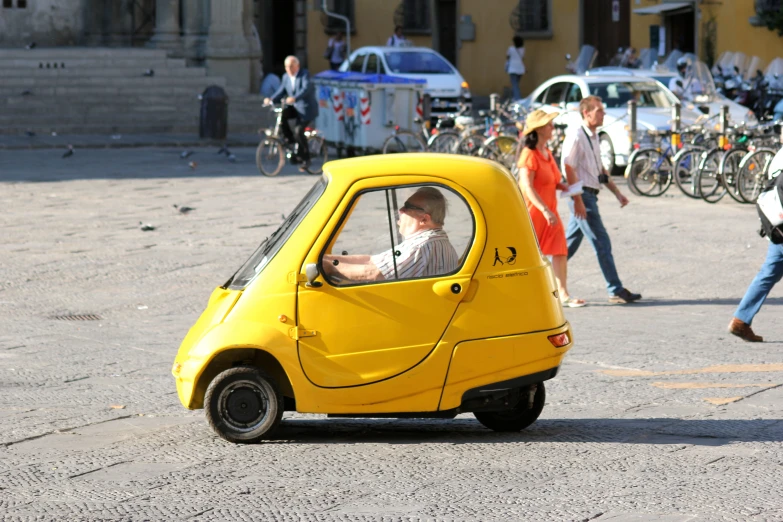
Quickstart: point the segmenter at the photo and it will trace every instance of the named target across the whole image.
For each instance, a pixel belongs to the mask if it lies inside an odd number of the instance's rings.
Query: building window
[[[528,38],[548,38],[552,37],[552,21],[551,0],[520,0],[512,12],[510,23],[515,34]]]
[[[355,17],[355,5],[354,0],[328,0],[327,4],[330,11],[331,12],[345,16],[350,20],[351,30],[352,35],[356,32]],[[326,17],[326,15],[321,15],[327,18],[325,25],[327,33],[334,34],[339,31],[345,31],[345,23],[343,20],[333,17]]]
[[[3,7],[6,8],[12,8],[13,6],[13,0],[3,0]]]
[[[419,34],[427,34],[431,33],[430,9],[430,0],[404,0],[403,5],[403,27],[404,33]]]

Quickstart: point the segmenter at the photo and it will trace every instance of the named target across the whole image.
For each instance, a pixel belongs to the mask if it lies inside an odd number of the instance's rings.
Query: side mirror
[[[314,263],[306,264],[306,276],[308,281],[305,286],[309,288],[317,288],[321,287],[324,283],[316,281],[317,277],[321,274],[318,268],[318,265]]]

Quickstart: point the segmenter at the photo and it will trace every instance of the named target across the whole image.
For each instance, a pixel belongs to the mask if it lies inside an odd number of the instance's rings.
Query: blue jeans
[[[751,283],[737,309],[733,316],[750,326],[754,317],[760,309],[774,285],[783,278],[783,244],[774,244],[770,243],[768,250],[766,259],[759,272]]]
[[[509,75],[511,84],[512,100],[517,100],[522,99],[521,93],[519,84],[523,75],[510,73]]]
[[[569,208],[571,212],[571,217],[565,231],[568,249],[568,260],[576,253],[584,236],[590,242],[597,256],[600,268],[606,281],[609,295],[615,295],[622,290],[623,286],[617,273],[612,253],[610,239],[600,217],[597,201],[597,195],[583,192],[582,197],[587,213],[586,219],[579,219],[574,216],[574,201],[569,199]]]

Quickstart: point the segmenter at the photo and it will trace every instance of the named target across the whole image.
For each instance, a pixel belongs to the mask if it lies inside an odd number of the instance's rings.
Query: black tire
[[[725,153],[723,149],[717,147],[710,150],[702,159],[697,176],[696,186],[698,191],[698,195],[706,202],[714,204],[721,200],[725,195],[727,191],[721,180],[720,167],[722,158]]]
[[[720,167],[721,180],[729,196],[737,202],[742,203],[747,203],[739,192],[738,180],[742,159],[747,155],[748,151],[742,148],[735,148],[726,152],[721,160]]]
[[[409,131],[397,131],[386,139],[383,144],[382,149],[382,154],[413,152],[425,152],[427,148],[426,144],[422,139],[414,133]]]
[[[545,387],[543,382],[536,384],[537,386],[532,407],[529,407],[529,402],[526,397],[523,397],[516,407],[510,410],[495,412],[474,412],[475,418],[484,426],[494,431],[501,432],[517,432],[526,428],[535,422],[540,415],[545,405]]]
[[[774,150],[764,149],[760,149],[750,154],[743,159],[737,181],[738,191],[743,200],[748,203],[754,203],[767,181],[767,171],[770,163],[775,154]]]
[[[699,199],[698,191],[695,184],[704,149],[697,147],[691,147],[682,150],[675,156],[673,170],[675,183],[682,193],[690,198]]]
[[[609,175],[613,175],[615,168],[615,153],[613,145],[608,135],[604,133],[599,135],[599,146],[601,162]]]
[[[256,162],[259,172],[267,176],[276,176],[282,169],[285,163],[285,149],[281,141],[275,138],[269,137],[264,137],[257,148],[256,155]]]
[[[457,153],[459,154],[471,156],[478,156],[483,145],[488,139],[482,134],[469,134],[460,141],[457,146]]]
[[[226,370],[216,376],[209,385],[205,398],[205,412],[209,424],[220,437],[230,442],[239,443],[253,443],[270,438],[281,422],[284,409],[283,397],[276,382],[262,370],[252,367],[241,366]]]
[[[668,189],[672,182],[672,169],[671,160],[656,149],[642,149],[633,154],[633,161],[628,168],[628,180],[633,192],[644,196],[653,197],[661,196]]]
[[[483,144],[479,152],[479,156],[485,158],[493,160],[510,169],[512,168],[517,148],[517,139],[509,136],[497,136],[489,139]]]
[[[428,150],[432,152],[455,154],[456,153],[457,145],[459,144],[460,138],[458,133],[454,131],[440,131],[439,133],[431,137],[427,145]]]
[[[309,174],[316,175],[322,174],[324,163],[328,161],[328,147],[323,136],[310,136],[307,140],[308,149],[310,154],[310,166],[306,169]]]

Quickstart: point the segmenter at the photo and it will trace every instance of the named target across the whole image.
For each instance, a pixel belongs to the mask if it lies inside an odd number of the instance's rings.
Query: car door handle
[[[444,280],[438,281],[433,284],[433,291],[439,296],[452,301],[458,302],[463,300],[466,296],[470,287],[471,278],[467,277],[462,278],[451,278]]]

